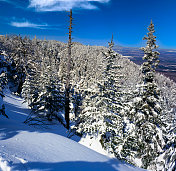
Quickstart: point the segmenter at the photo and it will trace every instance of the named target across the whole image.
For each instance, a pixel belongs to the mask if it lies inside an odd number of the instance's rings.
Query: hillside
[[[1,99],[5,94],[5,104],[0,106],[1,113],[3,116],[4,105],[10,120],[3,118],[2,123],[4,125],[2,136],[12,137],[14,142],[26,149],[28,156],[21,155],[16,157],[24,159],[29,164],[38,160],[38,155],[41,162],[60,162],[60,157],[64,161],[73,160],[73,157],[80,161],[85,156],[85,161],[89,163],[87,156],[90,156],[92,162],[98,160],[89,154],[82,154],[76,145],[70,145],[77,151],[73,151],[74,156],[65,155],[64,151],[69,153],[71,148],[67,146],[63,137],[69,136],[73,140],[104,155],[113,157],[129,163],[135,166],[151,170],[157,170],[174,169],[176,165],[175,160],[175,149],[174,145],[176,138],[175,132],[176,90],[176,84],[168,78],[158,73],[155,73],[155,69],[158,65],[158,52],[154,50],[156,46],[150,49],[148,46],[144,49],[145,53],[145,59],[143,65],[140,66],[134,63],[124,56],[113,51],[113,39],[108,48],[95,46],[87,46],[77,43],[72,44],[72,51],[71,60],[68,60],[68,53],[67,44],[56,41],[50,41],[35,39],[32,40],[26,37],[16,36],[8,36],[2,41],[1,52],[3,57],[1,61]],[[15,94],[23,98],[28,103],[22,105],[17,103],[22,100],[9,94],[9,92],[4,92],[6,86]],[[66,117],[66,104],[69,104],[69,120]],[[27,139],[25,146],[23,142],[17,142],[15,138]],[[39,149],[40,146],[48,151],[47,157]],[[35,125],[35,129],[21,123],[27,118],[26,124]],[[65,130],[66,123],[69,124],[69,133]],[[67,92],[69,92],[69,103],[66,99]],[[69,80],[70,85],[69,89],[65,88]],[[8,165],[10,166],[13,160],[9,159]],[[4,155],[4,159],[8,161],[8,156]],[[54,142],[53,151],[50,146]],[[35,152],[27,151],[34,148]],[[81,137],[73,136],[74,134],[82,136]],[[26,136],[33,137],[28,140]],[[55,142],[55,139],[62,143]],[[8,129],[4,129],[7,124]],[[9,142],[9,138],[4,140]],[[31,143],[35,147],[30,147]],[[68,74],[68,68],[71,68]],[[45,127],[49,127],[46,131]],[[112,159],[107,158],[107,161]],[[13,149],[11,151],[15,153]]]
[[[10,94],[10,92],[6,92],[4,100],[6,107],[6,111],[10,119],[2,118],[1,116],[0,123],[0,170],[4,171],[17,170],[49,170],[56,171],[60,170],[64,171],[84,171],[82,170],[88,171],[92,170],[93,171],[126,171],[135,170],[133,171],[141,170],[123,162],[107,157],[96,152],[82,145],[77,142],[70,139],[66,138],[67,133],[65,128],[61,125],[54,125],[47,129],[42,129],[30,127],[22,123],[26,118],[30,111],[25,103],[21,104],[24,100],[16,96]],[[72,138],[78,141],[80,139],[77,137]]]

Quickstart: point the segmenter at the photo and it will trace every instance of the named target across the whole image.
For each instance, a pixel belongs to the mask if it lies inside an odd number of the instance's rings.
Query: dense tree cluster
[[[6,61],[3,56],[4,52],[2,51],[0,51],[0,118],[1,116],[1,115],[6,117],[7,119],[8,117],[6,114],[5,110],[5,106],[3,102],[4,94],[4,89],[6,88],[7,82],[7,72],[6,68],[8,65]]]
[[[25,122],[32,125],[45,125],[60,122],[66,127],[66,123],[63,115],[65,112],[66,84],[68,80],[67,66],[69,60],[69,82],[70,126],[70,130],[83,136],[90,136],[99,140],[103,148],[118,158],[140,167],[153,170],[171,170],[176,168],[176,126],[176,84],[168,78],[155,72],[158,62],[159,53],[155,50],[157,49],[156,40],[154,26],[152,21],[148,28],[148,35],[143,39],[147,41],[147,46],[141,49],[144,53],[144,62],[140,67],[113,50],[113,38],[109,43],[109,47],[85,46],[79,43],[72,43],[71,48],[71,59],[68,60],[68,45],[57,41],[44,41],[36,39],[31,40],[27,37],[15,36],[6,36],[2,41],[3,55],[7,62],[6,73],[1,71],[1,75],[5,73],[11,91],[23,97],[33,111],[27,118]],[[3,94],[1,83],[0,95],[2,98]],[[2,76],[1,82],[4,80]]]

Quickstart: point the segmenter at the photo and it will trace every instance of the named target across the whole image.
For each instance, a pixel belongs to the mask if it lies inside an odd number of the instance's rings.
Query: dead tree
[[[69,16],[70,20],[69,25],[69,31],[68,35],[69,33],[68,48],[68,52],[67,67],[66,82],[65,97],[65,116],[66,124],[66,128],[69,129],[69,124],[70,120],[69,116],[70,110],[69,102],[70,104],[70,78],[71,62],[71,55],[72,39],[72,20],[73,22],[72,14],[72,10],[71,8]]]

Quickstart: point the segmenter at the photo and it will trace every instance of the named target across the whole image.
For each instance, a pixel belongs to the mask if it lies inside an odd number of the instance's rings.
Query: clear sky
[[[73,10],[74,23],[73,30],[73,35],[74,41],[78,41],[84,44],[97,45],[107,45],[107,43],[111,38],[112,32],[114,35],[114,40],[117,45],[133,47],[138,47],[143,46],[144,41],[142,39],[147,32],[147,28],[150,23],[151,18],[152,19],[156,29],[157,42],[161,48],[176,48],[176,0],[0,0],[0,34],[16,34],[27,35],[33,37],[36,35],[39,38],[53,39],[67,42],[67,36],[68,14],[66,11],[72,8]]]

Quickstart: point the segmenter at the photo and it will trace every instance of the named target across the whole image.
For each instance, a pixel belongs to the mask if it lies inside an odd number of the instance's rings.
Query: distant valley
[[[171,79],[176,82],[176,49],[158,49],[158,50],[160,53],[159,58],[160,62],[158,67],[157,70],[159,72],[163,74]],[[123,47],[119,46],[115,46],[114,49],[116,51],[129,59],[137,64],[142,64],[143,62],[143,58],[142,60],[143,55],[143,51],[139,50],[139,48]]]

